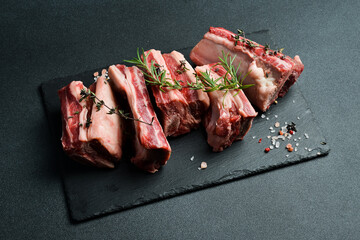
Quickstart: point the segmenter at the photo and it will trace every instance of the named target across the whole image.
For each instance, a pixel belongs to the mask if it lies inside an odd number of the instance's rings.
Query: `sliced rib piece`
[[[213,151],[217,152],[222,151],[236,140],[242,140],[251,127],[253,119],[255,118],[257,114],[241,89],[240,91],[230,90],[226,95],[224,91],[218,91],[208,92],[210,100],[210,107],[204,119],[204,124],[208,136],[207,140],[209,145],[213,147]],[[226,70],[221,66],[214,64],[208,64],[210,65],[199,66],[194,69],[200,77],[202,72],[208,72],[213,80],[218,79],[226,74]]]
[[[304,67],[298,55],[293,59],[279,52],[275,52],[271,50],[266,51],[265,47],[254,42],[246,39],[239,36],[239,41],[234,40],[235,34],[225,29],[210,27],[209,32],[206,33],[203,38],[194,48],[190,53],[190,57],[193,62],[198,65],[203,65],[218,62],[220,57],[222,57],[222,52],[227,53],[232,57],[236,57],[234,63],[236,68],[240,62],[241,64],[238,74],[242,73],[243,77],[249,71],[249,75],[244,79],[244,84],[255,84],[255,86],[245,89],[245,93],[253,105],[257,107],[262,111],[266,111],[276,98],[284,96],[288,90],[295,82],[302,72]]]
[[[93,101],[86,99],[80,102],[81,97],[80,93],[82,89],[88,90],[81,81],[74,81],[69,84],[58,91],[61,102],[62,121],[63,129],[61,141],[64,150],[69,157],[81,163],[98,167],[110,168],[114,168],[114,162],[120,159],[122,154],[121,147],[121,141],[122,137],[121,130],[121,121],[118,115],[108,116],[103,106],[99,112],[94,111]],[[106,94],[106,104],[112,105],[115,104],[109,85],[104,85],[105,77],[100,77],[95,85],[90,86],[90,90],[100,97]],[[106,122],[108,126],[100,124],[102,122]]]
[[[189,113],[187,118],[182,118],[181,124],[183,127],[181,128],[182,132],[178,132],[177,136],[178,135],[191,131],[193,129],[198,127],[205,112],[208,108],[210,104],[209,98],[207,94],[201,90],[193,90],[186,87],[188,82],[191,83],[196,83],[195,72],[191,65],[186,61],[184,55],[177,51],[173,51],[168,54],[163,54],[163,57],[166,63],[166,65],[171,75],[172,79],[176,79],[183,86],[186,88],[181,89],[180,92],[183,96],[187,102],[190,109],[190,113]]]
[[[90,119],[92,123],[89,125],[87,137],[92,147],[102,154],[112,156],[114,161],[120,160],[122,153],[122,149],[121,149],[123,137],[122,120],[120,116],[115,114],[108,114],[108,110],[105,106],[101,106],[99,110],[96,105],[97,104],[92,104],[91,118]],[[106,105],[110,107],[116,107],[117,103],[109,83],[104,76],[100,76],[94,84],[92,84],[96,86],[94,91],[98,99],[103,100]]]
[[[153,85],[151,88],[156,104],[160,111],[159,116],[160,121],[162,125],[166,136],[177,136],[189,132],[194,121],[191,112],[190,107],[185,97],[179,90],[175,89],[169,89],[163,88],[164,91],[161,91],[158,86]],[[160,71],[166,70],[166,78],[168,82],[174,83],[172,77],[163,57],[159,51],[152,49],[144,53],[147,55],[146,62],[150,68],[152,61]]]
[[[155,172],[163,165],[165,165],[171,154],[171,148],[165,136],[162,128],[158,120],[150,101],[149,95],[145,84],[145,80],[142,72],[136,67],[127,67],[123,65],[113,65],[109,67],[108,73],[115,90],[118,91],[127,98],[134,119],[140,119],[145,122],[134,121],[135,136],[134,140],[135,156],[131,158],[131,162],[138,167],[149,172]],[[151,125],[145,124],[145,123],[152,123]]]

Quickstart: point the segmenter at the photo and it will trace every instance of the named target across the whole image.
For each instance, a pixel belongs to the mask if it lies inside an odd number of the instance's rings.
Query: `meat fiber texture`
[[[64,150],[68,156],[77,161],[84,164],[104,168],[114,168],[114,162],[120,160],[122,153],[122,123],[121,119],[117,114],[109,115],[103,105],[99,111],[91,99],[85,99],[81,101],[81,97],[80,93],[82,89],[88,90],[81,81],[74,81],[58,91],[61,103],[62,121],[62,145]],[[100,76],[95,83],[88,88],[97,95],[96,96],[110,106],[116,106],[115,99],[110,86],[104,76]]]
[[[214,152],[219,152],[230,146],[235,140],[242,140],[251,127],[253,119],[257,116],[257,113],[252,106],[242,90],[230,90],[226,95],[224,91],[217,90],[217,91],[208,92],[211,104],[204,118],[204,124],[207,134],[207,142],[212,147]],[[210,65],[199,66],[195,68],[196,73],[201,77],[201,72],[205,72],[209,73],[212,79],[220,79],[217,81],[222,81],[221,77],[228,73],[226,71],[222,66],[215,64],[208,64]]]
[[[209,106],[209,99],[206,93],[205,93],[200,90],[192,90],[188,88],[176,89],[169,89],[163,88],[164,91],[161,91],[158,86],[152,86],[152,92],[154,96],[156,104],[160,111],[159,117],[166,136],[178,136],[189,132],[193,129],[199,127],[203,115]],[[168,54],[163,54],[159,51],[152,49],[144,53],[146,54],[146,64],[150,67],[152,63],[157,65],[160,71],[166,70],[166,77],[167,81],[174,83],[173,79],[178,80],[182,86],[187,86],[187,82],[196,82],[196,79],[194,75],[194,70],[181,53],[174,51]]]
[[[218,27],[210,27],[209,32],[206,33],[203,38],[193,49],[190,54],[191,60],[197,65],[203,65],[218,62],[223,53],[227,54],[231,57],[236,57],[233,63],[236,68],[240,64],[238,73],[244,76],[249,73],[244,80],[244,84],[255,84],[255,86],[248,88],[244,90],[246,95],[252,104],[264,113],[278,97],[283,97],[301,74],[304,68],[299,56],[295,56],[293,59],[277,51],[269,50],[265,49],[265,47],[254,42],[239,36],[239,41],[235,41],[235,34],[225,29]]]
[[[143,121],[133,121],[134,125],[135,137],[133,138],[134,144],[135,155],[131,158],[131,162],[138,167],[146,171],[153,173],[157,171],[161,166],[165,165],[171,154],[171,149],[161,126],[151,104],[149,95],[145,84],[145,80],[142,72],[136,67],[127,67],[123,65],[113,65],[109,67],[108,73],[114,90],[120,92],[127,100],[132,113],[133,118]]]

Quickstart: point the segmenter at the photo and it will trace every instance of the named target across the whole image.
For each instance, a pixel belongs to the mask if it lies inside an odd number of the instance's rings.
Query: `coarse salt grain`
[[[278,118],[278,115],[274,115],[275,118]]]
[[[257,137],[255,136],[251,137],[254,139]]]
[[[275,133],[275,130],[274,129],[269,132],[274,133]]]
[[[317,152],[317,155],[321,155],[321,152]]]
[[[294,103],[295,103],[295,100],[291,101]]]
[[[274,147],[273,145],[269,145],[271,146],[269,147],[271,150],[275,148]]]
[[[271,126],[270,125],[269,130],[273,130],[273,127]]]
[[[262,113],[261,118],[265,118],[265,115],[263,114]]]
[[[287,159],[289,156],[289,154],[286,154]]]
[[[202,168],[200,169],[206,169],[207,167],[207,163],[206,162],[202,162],[200,167]]]
[[[307,147],[304,147],[305,150],[307,150]]]
[[[306,133],[304,133],[305,138],[308,139],[309,137],[310,136]]]
[[[308,151],[311,152],[313,150],[310,148],[308,148]]]
[[[266,137],[269,139],[272,137],[270,135]]]
[[[295,153],[298,149],[296,146],[294,149]]]
[[[297,117],[298,121],[300,118],[301,117]]]
[[[269,117],[266,117],[266,120],[269,120]]]
[[[190,159],[192,162],[194,160],[194,156],[193,155]]]
[[[276,142],[275,147],[278,148],[279,148],[280,144],[280,142]]]
[[[297,146],[299,146],[299,143],[294,144]]]

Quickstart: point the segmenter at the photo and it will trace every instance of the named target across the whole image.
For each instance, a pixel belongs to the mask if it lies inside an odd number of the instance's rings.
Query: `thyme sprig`
[[[189,70],[186,66],[186,61],[185,59],[180,61],[180,65],[179,68],[181,68],[175,71],[179,74],[185,73],[184,72]]]
[[[145,124],[149,125],[153,125],[152,124],[154,120],[154,116],[152,119],[150,123],[141,120],[140,118],[136,119],[129,116],[129,113],[126,113],[122,110],[117,107],[110,107],[102,100],[97,97],[95,93],[88,89],[83,88],[82,90],[81,88],[80,95],[81,97],[79,101],[80,102],[86,99],[91,99],[94,103],[96,107],[96,111],[100,111],[100,110],[102,106],[106,107],[109,111],[108,110],[107,114],[116,114],[125,119],[130,120],[138,121]],[[88,128],[92,122],[90,118],[87,118],[86,127]],[[79,125],[82,126],[82,125],[83,124]]]

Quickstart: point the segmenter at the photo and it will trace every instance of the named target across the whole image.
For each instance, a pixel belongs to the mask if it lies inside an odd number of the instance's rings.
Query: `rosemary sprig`
[[[224,91],[235,90],[239,90],[247,88],[252,86],[255,84],[243,85],[243,80],[247,77],[248,73],[244,76],[241,74],[237,74],[240,68],[240,63],[236,68],[232,65],[236,57],[231,58],[228,53],[226,54],[222,52],[223,56],[219,58],[220,62],[219,63],[226,71],[225,75],[217,79],[213,79],[210,75],[210,72],[202,72],[199,76],[195,74],[196,78],[196,82],[187,82],[187,84],[180,85],[180,81],[174,79],[170,79],[166,78],[166,70],[160,70],[161,66],[153,61],[151,63],[150,67],[148,66],[147,61],[148,54],[145,54],[143,49],[141,55],[138,48],[137,51],[137,57],[130,60],[123,60],[128,63],[134,64],[140,68],[145,76],[145,80],[147,84],[154,85],[158,86],[160,90],[164,92],[164,89],[177,89],[188,88],[194,90],[201,90],[205,92],[210,92],[218,90]],[[188,70],[185,65],[185,59],[180,66],[183,66],[184,71]],[[173,80],[171,82],[167,80]]]
[[[225,75],[217,79],[213,79],[208,71],[200,73],[199,79],[201,80],[202,84],[197,83],[193,85],[193,89],[201,89],[206,92],[210,92],[218,90],[225,91],[225,96],[229,90],[238,90],[235,96],[239,93],[240,90],[248,88],[254,85],[254,84],[243,85],[243,80],[247,77],[250,72],[249,72],[242,77],[242,73],[238,74],[240,68],[240,64],[235,68],[233,63],[236,57],[231,58],[228,53],[226,54],[222,52],[223,57],[219,57],[220,62],[216,65],[213,66],[213,68],[219,65],[223,67],[226,71]]]
[[[130,63],[135,65],[141,69],[145,77],[145,80],[147,84],[154,85],[158,86],[161,91],[165,92],[164,88],[169,89],[180,89],[182,88],[180,82],[176,80],[175,79],[173,84],[167,80],[172,80],[167,78],[166,77],[166,70],[161,70],[161,66],[153,61],[151,61],[151,63],[150,68],[147,63],[147,58],[149,54],[145,54],[144,50],[142,48],[142,52],[140,56],[139,49],[138,47],[137,52],[137,59],[136,57],[130,60],[124,60],[125,62]]]
[[[102,106],[106,107],[109,111],[108,110],[107,114],[116,114],[125,119],[130,120],[138,121],[145,124],[149,125],[153,125],[152,124],[154,120],[154,116],[152,119],[150,123],[141,120],[140,118],[138,119],[133,118],[129,116],[129,113],[126,113],[122,110],[117,107],[110,107],[102,100],[97,97],[95,93],[88,89],[83,88],[82,90],[81,88],[80,95],[81,97],[79,101],[80,102],[84,100],[89,98],[94,101],[94,104],[96,104],[96,111],[100,111],[100,110]],[[88,128],[92,122],[90,118],[88,118],[86,123],[86,127]]]

